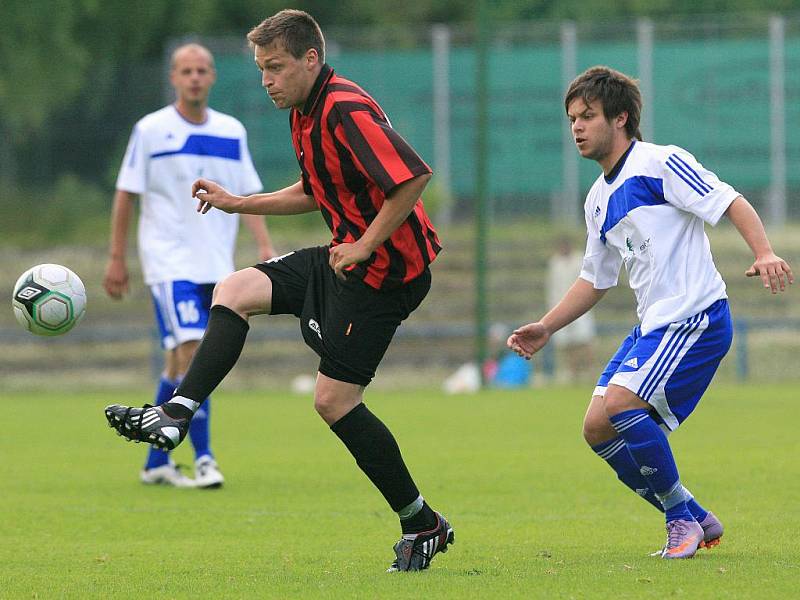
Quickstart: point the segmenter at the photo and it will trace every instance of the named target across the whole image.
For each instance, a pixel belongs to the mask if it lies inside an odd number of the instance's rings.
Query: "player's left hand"
[[[346,275],[344,271],[349,267],[358,263],[366,260],[371,256],[371,252],[361,246],[359,242],[353,243],[345,243],[332,247],[329,252],[329,265],[334,271],[337,277],[342,280],[346,280]]]
[[[751,277],[760,276],[764,287],[770,289],[772,294],[785,290],[785,281],[792,285],[794,280],[792,271],[787,262],[773,253],[770,253],[763,256],[757,257],[755,262],[745,273],[746,276]]]

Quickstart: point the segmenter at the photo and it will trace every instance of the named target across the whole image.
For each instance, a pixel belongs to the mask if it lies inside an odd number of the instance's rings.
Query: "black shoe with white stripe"
[[[124,437],[129,441],[150,443],[153,447],[166,451],[174,449],[186,436],[189,430],[190,418],[176,419],[166,414],[161,406],[157,407],[146,404],[141,408],[137,408],[114,404],[105,408],[105,413],[109,426],[115,428],[118,434]]]
[[[447,552],[449,544],[454,543],[454,531],[446,519],[436,511],[437,525],[434,529],[416,534],[405,534],[401,540],[395,544],[394,549],[396,558],[386,572],[407,571],[416,571],[423,570],[428,568],[435,554]]]

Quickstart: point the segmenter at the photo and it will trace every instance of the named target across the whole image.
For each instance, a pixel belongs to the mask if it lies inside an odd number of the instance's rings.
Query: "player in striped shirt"
[[[774,254],[757,213],[743,197],[695,160],[693,156],[677,146],[661,146],[640,141],[639,124],[641,97],[635,80],[606,67],[593,67],[575,79],[566,93],[565,107],[579,154],[599,163],[603,171],[589,191],[584,207],[588,236],[581,274],[560,302],[537,322],[520,327],[509,337],[508,346],[527,359],[544,346],[552,334],[591,309],[616,282],[623,263],[637,301],[638,324],[620,346],[601,375],[584,420],[584,437],[594,451],[613,468],[622,482],[665,513],[668,539],[660,554],[664,559],[693,557],[698,547],[718,544],[724,528],[715,516],[700,505],[681,483],[667,437],[691,414],[731,345],[732,330],[725,285],[714,264],[703,223],[715,225],[724,214],[733,223],[756,257],[746,275],[761,278],[764,287],[776,293],[794,280],[789,264]]]
[[[296,10],[284,10],[262,22],[248,34],[263,85],[277,109],[290,109],[291,135],[302,176],[297,183],[274,193],[235,196],[211,180],[196,180],[192,191],[199,200],[198,212],[206,213],[213,207],[231,213],[274,215],[320,211],[333,236],[330,246],[301,249],[234,273],[216,287],[206,334],[175,396],[163,406],[134,409],[113,404],[105,410],[109,423],[125,436],[171,449],[183,440],[190,421],[202,402],[234,366],[244,345],[249,317],[260,314],[293,314],[298,317],[305,342],[320,356],[314,406],[399,517],[402,533],[390,571],[422,570],[453,541],[453,531],[446,519],[428,506],[411,478],[392,433],[363,403],[363,394],[400,323],[420,305],[431,285],[429,267],[442,247],[419,198],[431,175],[431,170],[393,127],[379,105],[356,84],[338,76],[325,61],[325,43],[318,25],[309,14]]]

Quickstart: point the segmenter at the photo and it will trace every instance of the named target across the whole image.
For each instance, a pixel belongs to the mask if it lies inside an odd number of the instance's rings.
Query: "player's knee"
[[[221,304],[230,307],[231,302],[234,302],[236,297],[236,285],[231,276],[229,276],[214,286],[212,297],[212,304]]]
[[[338,407],[340,403],[336,395],[328,391],[317,389],[314,399],[314,407],[317,413],[327,422],[338,411]]]
[[[617,435],[607,418],[596,413],[585,416],[583,424],[583,429],[582,433],[585,440],[589,446],[595,446],[611,439]]]

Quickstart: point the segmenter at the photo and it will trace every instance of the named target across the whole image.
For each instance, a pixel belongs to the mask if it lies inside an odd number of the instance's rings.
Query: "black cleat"
[[[189,429],[190,419],[174,419],[165,413],[161,407],[155,407],[147,404],[140,408],[129,407],[116,404],[106,407],[104,411],[110,427],[115,428],[120,435],[131,441],[148,443],[158,449],[166,451],[174,449],[186,436]]]
[[[454,531],[446,519],[436,511],[437,525],[434,529],[416,534],[405,534],[400,541],[395,544],[394,549],[396,558],[386,572],[407,571],[420,571],[428,568],[435,554],[447,552],[449,544],[454,543]]]

